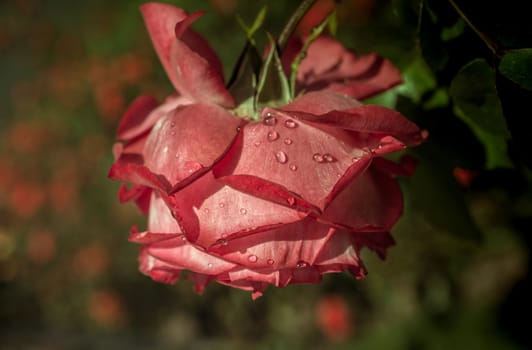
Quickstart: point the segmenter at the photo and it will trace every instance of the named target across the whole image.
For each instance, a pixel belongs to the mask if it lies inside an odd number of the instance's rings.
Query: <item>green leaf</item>
[[[509,79],[525,89],[532,91],[532,48],[522,48],[524,49],[509,50],[502,58],[499,64],[498,68],[501,73]]]
[[[291,100],[289,84],[281,63],[277,46],[274,40],[270,37],[270,49],[268,56],[261,69],[259,77],[256,95],[256,106],[264,105],[273,106],[278,106],[286,104]]]
[[[464,121],[483,144],[486,152],[486,167],[490,168],[511,166],[511,163],[506,154],[506,141],[509,137],[509,133],[503,113],[501,105],[496,89],[494,72],[485,60],[481,59],[475,59],[463,67],[453,80],[450,87],[450,95],[453,101],[455,114]]]
[[[419,103],[423,95],[427,92],[436,88],[437,83],[430,69],[420,55],[417,55],[406,68],[403,72],[403,83],[397,89],[400,94],[411,98],[414,102]]]

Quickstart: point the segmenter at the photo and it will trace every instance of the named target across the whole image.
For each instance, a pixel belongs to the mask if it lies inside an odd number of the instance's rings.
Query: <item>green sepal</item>
[[[257,49],[253,43],[248,40],[243,50],[238,59],[227,86],[228,90],[234,98],[237,105],[240,105],[255,95],[255,91],[262,61]]]
[[[273,107],[287,104],[291,100],[291,96],[288,81],[283,69],[277,45],[271,36],[269,36],[270,48],[267,58],[263,65],[259,76],[255,98],[255,104],[258,108],[263,105],[273,106]]]
[[[245,32],[248,40],[255,44],[253,37],[263,24],[267,13],[267,6],[264,6],[259,12],[256,17],[253,23],[250,28],[247,26],[242,19],[242,18],[237,15],[236,18],[238,22]]]

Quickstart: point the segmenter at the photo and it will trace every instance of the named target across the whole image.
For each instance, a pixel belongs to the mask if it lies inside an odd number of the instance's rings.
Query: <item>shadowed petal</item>
[[[401,191],[398,182],[388,174],[381,171],[372,165],[368,170],[354,179],[352,183],[331,202],[324,213],[318,219],[332,225],[354,231],[389,231],[402,214],[403,206],[403,200]]]
[[[319,36],[310,46],[306,56],[299,68],[297,77],[299,90],[310,91],[330,90],[349,95],[357,99],[367,98],[384,91],[403,82],[399,70],[389,61],[373,53],[362,56],[357,56],[353,53],[348,51],[339,41],[327,36]]]

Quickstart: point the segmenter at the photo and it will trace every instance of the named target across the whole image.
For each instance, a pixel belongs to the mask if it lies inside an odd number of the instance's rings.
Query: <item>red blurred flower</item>
[[[40,231],[33,232],[28,235],[27,241],[26,252],[28,259],[35,263],[40,264],[44,264],[49,262],[56,256],[57,246],[57,242],[56,237],[53,233],[46,230],[38,230]]]
[[[89,316],[100,325],[109,328],[116,328],[122,326],[125,321],[125,312],[122,300],[114,291],[103,289],[102,290],[98,290],[91,294],[89,298],[87,307]]]
[[[319,329],[332,341],[340,341],[344,340],[350,336],[353,330],[353,326],[349,306],[341,296],[333,295],[325,297],[319,301],[316,310],[316,318]]]
[[[365,246],[384,256],[386,249],[395,243],[388,232],[402,213],[402,196],[394,175],[404,174],[406,169],[379,156],[422,142],[424,136],[415,125],[393,110],[378,106],[362,105],[357,99],[371,96],[399,83],[399,72],[386,60],[374,55],[357,57],[332,38],[320,37],[311,46],[299,70],[297,88],[300,96],[286,105],[261,108],[259,121],[238,118],[234,113],[235,101],[224,85],[220,61],[204,39],[188,27],[199,16],[168,5],[150,3],[142,6],[141,10],[156,50],[177,93],[160,105],[152,97],[139,97],[125,114],[118,128],[119,143],[114,146],[115,162],[109,172],[111,178],[132,183],[132,188],[122,187],[118,194],[122,201],[134,200],[148,216],[148,229],[142,233],[132,229],[130,240],[142,244],[139,269],[157,281],[171,283],[177,280],[182,270],[190,270],[197,291],[201,292],[211,280],[253,292],[253,297],[260,296],[269,283],[279,287],[294,283],[319,282],[323,273],[350,270],[358,279],[366,274],[358,253]],[[297,52],[298,42],[293,39],[282,59],[284,64],[289,64]]]

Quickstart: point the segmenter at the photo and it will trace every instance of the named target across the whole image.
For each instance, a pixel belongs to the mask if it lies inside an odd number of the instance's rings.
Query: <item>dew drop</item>
[[[289,197],[287,200],[288,204],[291,206],[295,205],[296,201],[297,200],[293,197]]]
[[[290,164],[289,167],[289,169],[293,171],[297,171],[298,168],[297,165],[293,164]]]
[[[260,143],[262,142],[258,141],[253,144],[257,147],[258,147],[262,144]]]
[[[187,236],[183,235],[182,234],[181,239],[184,243],[185,242],[187,241],[186,237]]]
[[[313,160],[319,163],[323,163],[324,161],[324,160],[323,156],[319,153],[315,153],[313,156]]]
[[[255,255],[249,255],[248,257],[248,261],[252,263],[256,263],[258,259],[259,258]]]
[[[223,203],[219,203],[219,207],[222,208],[226,207],[225,206],[225,204]]]
[[[263,122],[264,122],[264,124],[269,126],[273,126],[277,124],[277,118],[272,115],[272,113],[268,112],[266,115],[266,117]]]
[[[170,125],[170,127],[173,127],[171,128],[175,127],[176,123],[175,125],[175,122],[171,122]]]
[[[212,263],[208,263],[207,266],[208,268],[212,268],[213,266],[213,264]]]
[[[170,135],[171,133],[171,136],[175,136],[176,134],[176,132],[175,131],[171,131]]]
[[[273,265],[274,264],[274,260],[272,259],[268,259],[267,262],[268,265]]]
[[[223,239],[218,239],[215,244],[226,246],[228,243],[226,239],[222,238]]]
[[[177,152],[175,155],[176,160],[177,159],[181,158],[180,157],[180,156]]]
[[[236,130],[237,134],[239,131],[240,133],[241,127],[237,127]]]
[[[284,164],[287,162],[288,158],[288,157],[285,152],[281,151],[278,151],[275,155],[276,158],[279,163]]]
[[[209,213],[209,209],[207,208],[206,208],[202,211],[204,211],[204,213],[208,214]]]
[[[167,153],[168,151],[168,146],[165,146],[162,151],[164,152],[162,153]]]
[[[304,268],[308,266],[309,264],[306,262],[301,260],[297,262],[296,267],[299,268]]]
[[[293,143],[292,139],[288,138],[287,137],[284,141],[285,144],[287,145],[291,145]]]
[[[327,153],[323,155],[323,159],[325,162],[329,162],[329,163],[337,161],[336,160],[336,158],[331,155]]]
[[[278,139],[279,137],[279,133],[275,131],[270,131],[269,133],[268,131],[267,137],[268,141],[272,142]]]
[[[295,121],[291,119],[287,119],[284,124],[286,128],[293,129],[297,127],[298,125]]]
[[[240,214],[244,215],[247,214],[247,210],[244,208],[240,208]]]

